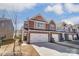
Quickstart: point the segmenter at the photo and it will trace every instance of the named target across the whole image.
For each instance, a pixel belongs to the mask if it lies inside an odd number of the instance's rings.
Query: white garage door
[[[73,39],[72,35],[69,35],[69,40],[73,40]]]
[[[63,40],[65,40],[65,35],[64,34],[66,33],[62,33]]]
[[[53,39],[54,37],[55,42],[58,42],[59,41],[59,37],[58,34],[52,34]]]
[[[31,33],[30,36],[30,41],[31,43],[36,42],[48,42],[48,34],[35,33]]]

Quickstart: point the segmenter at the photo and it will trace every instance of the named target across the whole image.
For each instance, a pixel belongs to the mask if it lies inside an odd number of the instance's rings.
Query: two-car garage
[[[40,42],[52,42],[50,41],[54,42],[53,41],[57,42],[60,41],[59,36],[60,33],[56,32],[46,31],[29,31],[29,34],[26,35],[30,35],[26,37],[29,37],[27,39],[27,43],[31,43]]]
[[[48,34],[46,33],[30,33],[30,43],[39,42],[48,42]]]
[[[30,36],[29,41],[30,43],[41,42],[48,42],[52,40],[52,37],[56,43],[57,42],[59,41],[59,33],[52,33],[52,35],[48,34],[51,32],[30,32],[29,38]]]

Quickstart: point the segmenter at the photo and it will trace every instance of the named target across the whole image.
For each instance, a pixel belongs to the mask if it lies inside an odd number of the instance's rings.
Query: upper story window
[[[55,30],[55,25],[51,24],[50,26],[50,30]]]
[[[36,22],[36,26],[35,24],[36,28],[37,29],[45,29],[45,26],[43,22]]]

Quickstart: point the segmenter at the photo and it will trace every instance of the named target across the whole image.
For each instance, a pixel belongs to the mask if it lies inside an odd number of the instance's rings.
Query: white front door
[[[39,42],[48,42],[48,34],[36,33],[31,33],[30,36],[30,43]]]
[[[53,39],[54,37],[55,42],[58,42],[59,41],[59,37],[58,34],[52,34]]]

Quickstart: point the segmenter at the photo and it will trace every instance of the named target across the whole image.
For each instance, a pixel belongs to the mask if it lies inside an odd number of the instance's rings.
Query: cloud
[[[45,12],[53,12],[57,14],[59,14],[59,15],[64,13],[64,11],[68,11],[70,13],[74,12],[75,13],[79,12],[79,4],[67,3],[63,4],[65,5],[57,4],[50,4],[45,8]],[[64,5],[64,9],[63,7]]]
[[[64,12],[63,9],[62,5],[60,4],[56,4],[54,5],[49,5],[45,8],[45,12],[53,12],[60,15],[61,14]]]
[[[79,4],[75,4],[69,3],[71,4],[68,3],[66,4],[64,4],[64,6],[68,12],[72,13],[73,12],[79,12]]]
[[[79,16],[74,16],[76,17],[73,17],[61,20],[61,22],[66,22],[68,24],[73,24],[71,25],[78,24],[79,24]]]
[[[0,3],[0,10],[4,10],[11,11],[15,11],[19,12],[24,10],[25,9],[31,9],[37,5],[33,3]]]

